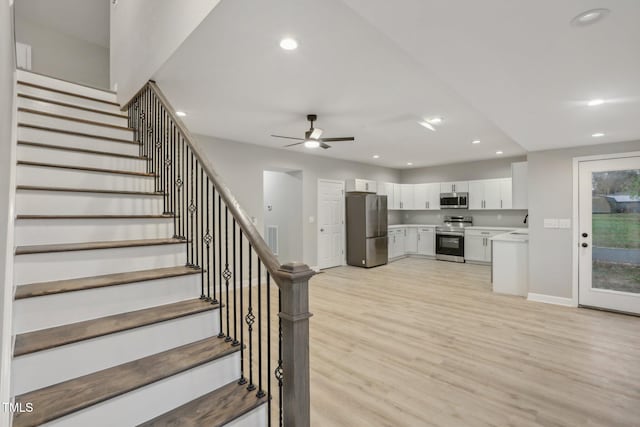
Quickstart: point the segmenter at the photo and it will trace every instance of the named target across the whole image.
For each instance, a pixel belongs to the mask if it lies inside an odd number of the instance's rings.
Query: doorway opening
[[[263,170],[264,236],[269,246],[282,264],[293,261],[303,261],[303,236],[302,208],[303,200],[302,171],[273,171]]]

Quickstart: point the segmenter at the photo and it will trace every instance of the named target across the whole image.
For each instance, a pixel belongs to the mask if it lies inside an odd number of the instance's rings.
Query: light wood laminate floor
[[[327,270],[311,280],[311,371],[312,425],[316,427],[348,426],[640,426],[640,318],[584,309],[569,308],[526,301],[522,298],[496,295],[490,291],[489,267],[408,258],[374,269],[343,267]]]

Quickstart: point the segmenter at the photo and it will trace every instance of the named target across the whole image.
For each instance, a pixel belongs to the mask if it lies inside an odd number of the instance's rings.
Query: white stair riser
[[[263,405],[226,424],[225,423],[225,427],[268,427],[268,409],[266,404]]]
[[[118,314],[191,299],[199,296],[201,292],[200,274],[190,275],[131,283],[120,285],[20,299],[14,302],[14,333],[21,333]]]
[[[49,90],[31,87],[26,85],[18,84],[17,89],[18,93],[26,94],[42,98],[78,105],[83,107],[90,108],[113,113],[121,113],[119,106],[114,105],[92,100],[81,98],[75,96],[53,92]]]
[[[76,170],[25,165],[18,165],[17,170],[17,185],[62,187],[80,189],[93,189],[154,192],[154,177],[128,175]]]
[[[18,140],[32,142],[36,142],[59,146],[88,149],[128,155],[140,155],[140,145],[90,138],[62,133],[24,127],[18,127]]]
[[[19,190],[16,195],[16,213],[21,214],[46,214],[50,215],[63,214],[119,214],[123,215],[132,214],[163,214],[163,197],[151,196],[127,195],[71,192],[62,192]]]
[[[174,236],[173,218],[124,218],[120,219],[20,219],[16,221],[15,232],[15,241],[17,246],[62,243],[77,243],[82,242],[166,238]]]
[[[18,107],[25,108],[62,115],[68,116],[76,118],[121,126],[126,127],[128,123],[127,116],[116,117],[112,115],[93,112],[43,101],[31,99],[23,97],[18,97]]]
[[[97,427],[134,426],[153,418],[214,390],[239,378],[240,355],[236,353],[157,382],[104,402],[74,413],[60,419],[43,425],[45,426],[84,427],[88,426]]]
[[[217,310],[196,314],[103,336],[55,348],[17,357],[12,361],[14,394],[19,394],[44,387],[134,360],[202,339],[215,336],[219,331],[218,314]]]
[[[14,276],[16,285],[47,281],[61,280],[66,279],[150,269],[186,265],[186,244],[169,244],[162,245],[64,252],[60,252],[20,255],[15,256],[14,269]]]
[[[117,100],[116,94],[111,92],[89,87],[55,78],[33,73],[23,70],[17,70],[17,80],[39,85],[54,89],[99,99],[111,102],[116,102]]]
[[[25,145],[17,145],[17,158],[18,160],[65,165],[80,166],[138,172],[146,172],[146,160],[123,157],[77,152]]]
[[[121,139],[129,141],[133,141],[133,132],[128,130],[118,129],[68,120],[59,118],[45,116],[33,113],[25,112],[18,112],[18,122],[28,124],[76,132],[105,137]]]

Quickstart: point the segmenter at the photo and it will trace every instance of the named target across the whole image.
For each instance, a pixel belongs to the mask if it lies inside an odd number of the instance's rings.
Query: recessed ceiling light
[[[503,151],[496,151],[496,155],[502,155],[503,153]]]
[[[587,105],[590,106],[596,106],[604,104],[606,102],[602,99],[593,99],[589,101],[588,101]]]
[[[185,112],[181,111],[176,111],[176,115],[180,117],[185,117],[187,114]]]
[[[592,9],[581,13],[576,16],[571,20],[571,24],[578,27],[587,26],[595,23],[601,20],[605,17],[610,13],[610,9],[601,8],[596,9]]]
[[[414,164],[412,162],[408,162],[407,164],[408,166],[412,166]]]
[[[285,38],[280,41],[280,47],[285,50],[293,50],[297,49],[298,45],[298,43],[295,39],[291,38]]]
[[[478,140],[474,140],[473,139],[472,144],[478,144],[482,141]]]
[[[428,119],[425,121],[433,125],[437,125],[442,123],[443,121],[442,117],[435,117]]]
[[[318,148],[320,145],[319,141],[315,140],[306,140],[304,143],[305,147],[310,148]]]
[[[378,155],[373,155],[373,158],[376,159],[377,159],[381,157]]]
[[[595,133],[591,135],[592,137],[597,138],[601,137],[605,135],[606,134],[602,133],[598,132],[600,133]]]
[[[426,128],[430,130],[435,132],[436,130],[429,122],[425,121],[418,121],[417,123]]]

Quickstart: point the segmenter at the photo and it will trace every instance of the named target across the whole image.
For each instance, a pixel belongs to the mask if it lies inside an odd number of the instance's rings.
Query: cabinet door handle
[[[503,206],[503,202],[501,199],[500,207],[502,208]]]
[[[368,192],[369,188],[369,183],[365,183],[365,188]]]
[[[428,208],[428,203],[430,202],[425,202],[425,208]]]

